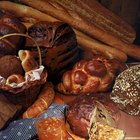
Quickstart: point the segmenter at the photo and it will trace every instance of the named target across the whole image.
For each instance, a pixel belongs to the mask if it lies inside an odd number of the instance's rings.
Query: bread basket
[[[42,72],[40,73],[40,77],[39,79],[31,80],[26,80],[23,85],[15,88],[5,84],[5,82],[1,83],[0,86],[0,94],[3,94],[11,103],[21,105],[24,107],[22,108],[26,108],[28,107],[34,102],[38,95],[40,91],[42,85],[46,82],[46,80],[48,75],[46,70],[45,72],[45,68],[44,70],[42,65],[41,67],[42,60],[41,62],[41,56],[39,47],[37,46],[38,49],[40,59],[39,60],[39,70],[42,67]],[[27,37],[33,40],[36,44],[37,45],[37,43],[29,36],[28,36],[24,34],[14,33],[12,34],[8,34],[4,36],[0,37],[0,39],[2,39],[9,36],[13,36],[15,35]],[[2,80],[1,77],[0,80]],[[26,76],[26,73],[25,74]]]

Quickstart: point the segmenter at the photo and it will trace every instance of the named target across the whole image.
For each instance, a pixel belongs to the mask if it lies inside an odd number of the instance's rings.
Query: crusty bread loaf
[[[88,138],[88,133],[90,132],[91,122],[95,123],[91,126],[93,126],[98,122],[100,122],[102,124],[107,124],[114,127],[116,126],[116,124],[113,118],[115,113],[114,112],[118,110],[115,105],[109,98],[105,93],[99,94],[95,94],[89,93],[91,94],[88,94],[77,96],[77,98],[70,103],[68,108],[67,115],[67,122],[68,122],[73,133],[84,138]]]

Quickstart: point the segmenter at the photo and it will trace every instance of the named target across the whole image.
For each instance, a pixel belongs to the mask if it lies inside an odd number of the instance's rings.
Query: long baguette
[[[33,0],[18,0],[22,3],[26,4],[39,10],[52,16],[69,24],[74,28],[75,28],[94,37],[111,46],[120,50],[121,50],[129,56],[130,56],[139,60],[140,60],[140,47],[135,45],[129,44],[123,41],[119,38],[111,34],[107,31],[101,29],[90,22],[83,19],[78,14],[73,11],[69,11],[69,12],[62,6],[56,3],[52,3],[48,0],[48,1],[41,0],[37,0],[35,3]]]
[[[128,42],[132,43],[134,40],[136,36],[136,34],[133,28],[127,23],[122,19],[106,8],[101,5],[98,1],[94,0],[92,0],[92,2],[87,1],[83,0],[49,0],[52,2],[56,2],[63,6],[65,8],[70,11],[74,11],[81,15],[83,19],[84,18],[86,19],[84,20],[89,20],[98,27],[99,27],[102,29],[104,29],[117,36],[127,42]]]
[[[98,51],[107,56],[110,58],[116,58],[122,62],[126,62],[127,60],[127,55],[123,52],[115,48],[113,48],[98,41],[76,30],[75,31],[77,36],[77,40],[78,44],[79,44],[85,49],[91,51]]]
[[[52,22],[59,21],[55,18],[52,18],[54,17],[48,15],[44,13],[39,11],[39,10],[33,8],[25,5],[12,2],[8,1],[0,1],[0,9],[3,10],[7,11],[12,14],[13,14],[18,17],[20,18],[20,17],[24,18],[24,17],[28,18],[32,18],[38,20],[44,21],[45,20]]]
[[[31,16],[33,19],[34,17],[34,21],[41,20],[52,22],[56,21],[57,19],[54,18],[35,9],[28,6],[22,5],[24,4],[19,4],[7,1],[0,1],[0,8],[13,13],[18,17],[24,18],[29,22],[24,22],[24,23],[27,28],[31,26],[32,24],[32,22],[30,23],[29,24]],[[85,35],[84,37],[84,34],[81,40],[81,34],[80,37],[78,31],[75,30],[76,36],[77,34],[78,43],[83,46],[87,49],[87,48],[94,52],[97,51],[98,51],[112,58],[116,57],[120,59],[118,60],[125,61],[127,60],[127,56],[123,53],[117,50],[107,46],[103,45],[100,43],[91,39],[90,37],[90,39]],[[6,7],[3,5],[7,5]],[[88,39],[88,40],[86,39],[87,37]],[[45,18],[44,16],[45,14]],[[119,52],[121,53],[118,53]],[[121,55],[118,55],[119,54]]]

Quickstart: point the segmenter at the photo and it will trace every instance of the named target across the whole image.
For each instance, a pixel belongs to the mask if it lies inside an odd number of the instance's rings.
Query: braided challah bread
[[[15,17],[7,13],[5,13],[1,11],[0,12],[0,36],[1,36],[13,33],[26,33],[26,27]],[[1,57],[3,55],[16,55],[18,51],[21,47],[22,46],[24,45],[22,44],[24,40],[23,41],[23,37],[19,36],[11,36],[0,40],[0,53]]]
[[[67,24],[62,22],[52,22],[52,23],[45,21],[41,21],[31,26],[28,30],[28,34],[37,41],[38,44],[41,50],[42,58],[43,65],[46,67],[50,78],[56,80],[59,74],[62,73],[63,73],[63,71],[71,67],[77,61],[79,54],[78,48],[77,45],[76,36],[74,32],[71,27]],[[27,44],[26,42],[27,49],[31,50],[36,58],[38,58],[38,53],[36,48],[36,44],[34,44],[29,40],[27,38]]]
[[[59,83],[57,87],[59,92],[66,94],[84,94],[94,92],[103,92],[109,90],[114,80],[116,75],[119,70],[121,65],[120,64],[116,59],[108,59],[103,56],[95,56],[90,60],[81,60],[74,65],[73,69],[68,71],[63,74],[61,83]]]

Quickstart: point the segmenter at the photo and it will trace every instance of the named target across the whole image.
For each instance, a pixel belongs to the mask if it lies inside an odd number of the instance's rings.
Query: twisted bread
[[[0,36],[12,33],[25,33],[26,31],[26,27],[16,18],[11,15],[7,14],[3,13],[5,12],[0,11]],[[11,36],[13,37],[8,37],[0,40],[0,55],[13,54],[17,54],[17,53],[19,49],[19,48],[23,42],[23,37],[15,36]]]
[[[72,70],[68,71],[64,73],[62,78],[62,82],[58,84],[58,90],[63,93],[66,94],[77,94],[95,92],[100,92],[109,90],[110,86],[111,88],[112,82],[113,82],[117,71],[119,70],[120,66],[118,61],[114,59],[111,60],[107,59],[103,56],[96,56],[90,60],[82,60],[76,63]]]

